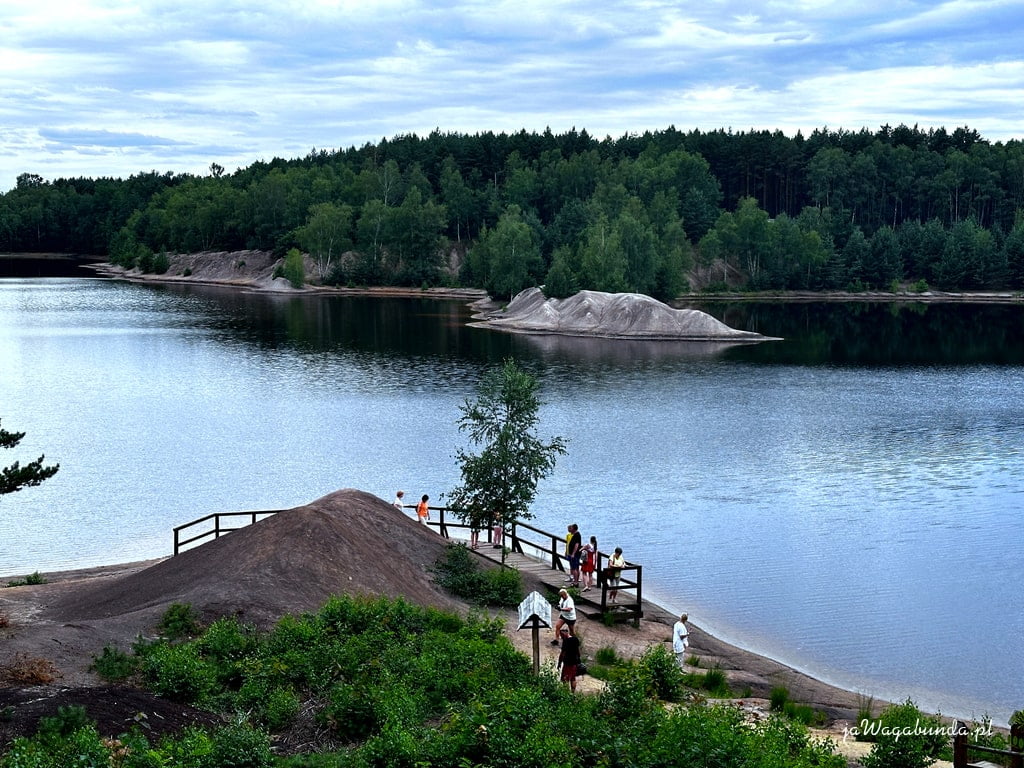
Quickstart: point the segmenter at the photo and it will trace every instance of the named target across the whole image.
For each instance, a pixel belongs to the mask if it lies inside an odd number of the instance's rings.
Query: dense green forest
[[[548,295],[565,296],[583,288],[642,292],[667,300],[690,288],[837,290],[887,289],[896,284],[952,290],[1024,289],[1024,142],[991,143],[969,128],[923,130],[902,125],[855,132],[823,129],[790,138],[778,131],[663,131],[596,140],[585,131],[407,135],[347,150],[312,152],[302,159],[262,161],[229,174],[214,162],[207,176],[143,173],[124,179],[44,179],[26,172],[0,200],[0,251],[48,251],[108,255],[115,262],[159,272],[162,252],[298,248],[310,255],[322,281],[335,284],[468,285],[505,297],[542,282]],[[700,286],[686,284],[695,273],[704,276]]]

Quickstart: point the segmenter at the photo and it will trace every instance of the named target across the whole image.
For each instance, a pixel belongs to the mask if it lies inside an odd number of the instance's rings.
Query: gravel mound
[[[772,338],[752,332],[736,330],[699,310],[673,308],[648,296],[632,293],[606,293],[594,291],[582,291],[567,299],[547,299],[539,288],[529,288],[518,294],[504,310],[484,316],[474,325],[518,332],[633,339],[678,339],[696,341],[764,341]]]
[[[117,580],[70,591],[45,608],[43,618],[58,618],[64,622],[86,622],[114,617],[138,616],[140,624],[157,620],[171,603],[188,603],[204,618],[233,614],[258,626],[269,626],[284,614],[318,610],[331,595],[344,593],[402,596],[414,603],[455,610],[459,605],[433,584],[428,570],[444,551],[446,540],[412,520],[378,497],[362,491],[346,489],[257,522]]]

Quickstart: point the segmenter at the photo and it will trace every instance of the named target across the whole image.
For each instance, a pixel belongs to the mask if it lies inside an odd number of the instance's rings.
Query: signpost
[[[552,627],[551,618],[551,605],[539,592],[533,591],[518,605],[519,619],[518,630],[528,627],[532,628],[533,654],[533,673],[538,675],[540,667],[540,627],[548,628]]]

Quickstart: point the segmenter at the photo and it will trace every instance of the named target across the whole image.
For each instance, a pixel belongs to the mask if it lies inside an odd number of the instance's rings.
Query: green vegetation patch
[[[153,691],[224,714],[226,726],[210,730],[189,729],[176,737],[152,741],[140,730],[103,740],[82,712],[65,712],[30,738],[15,739],[0,758],[0,768],[37,768],[72,765],[132,768],[250,766],[254,767],[363,768],[372,766],[508,766],[525,767],[712,765],[775,768],[844,768],[830,743],[814,741],[800,724],[776,718],[752,726],[732,707],[678,706],[668,710],[661,701],[684,695],[673,655],[659,646],[635,662],[624,662],[609,648],[596,655],[618,671],[598,695],[574,696],[548,666],[536,677],[529,659],[514,649],[498,620],[471,614],[468,618],[380,598],[334,597],[316,613],[284,617],[270,632],[258,632],[232,618],[219,619],[193,640],[137,641],[130,655],[106,649],[97,666],[140,670],[136,678]],[[304,744],[301,754],[276,754],[272,744]]]
[[[475,604],[508,607],[515,607],[523,598],[523,590],[519,571],[511,568],[489,569],[482,569],[469,549],[464,544],[453,544],[446,548],[444,556],[435,563],[433,569],[435,583],[459,597]]]

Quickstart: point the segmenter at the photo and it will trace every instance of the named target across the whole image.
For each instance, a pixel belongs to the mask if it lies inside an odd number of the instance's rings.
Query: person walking
[[[416,511],[419,522],[424,525],[428,525],[429,519],[429,509],[428,505],[429,497],[426,493],[421,497],[421,500],[417,506]]]
[[[398,509],[398,510],[404,514],[404,491],[398,490],[392,505]]]
[[[561,669],[560,680],[569,684],[571,692],[575,693],[578,667],[581,660],[580,647],[580,641],[575,635],[571,634],[567,628],[561,628],[562,645],[558,659],[558,665]]]
[[[558,645],[560,632],[565,629],[573,635],[575,635],[574,629],[577,617],[574,601],[565,588],[559,590],[559,601],[558,605],[559,617],[554,628],[555,637],[551,642],[552,645]]]
[[[688,637],[689,633],[686,624],[689,616],[685,613],[681,613],[679,620],[673,625],[673,649],[678,667],[683,670],[685,663],[685,658],[688,646]]]
[[[581,568],[583,588],[583,593],[595,586],[594,575],[596,565],[598,548],[596,536],[591,536],[589,542],[584,545],[581,560]]]
[[[606,571],[610,592],[609,598],[611,602],[616,602],[618,589],[620,585],[621,570],[625,567],[626,563],[623,556],[621,547],[616,547],[613,554],[609,559]]]

